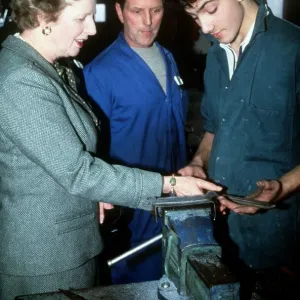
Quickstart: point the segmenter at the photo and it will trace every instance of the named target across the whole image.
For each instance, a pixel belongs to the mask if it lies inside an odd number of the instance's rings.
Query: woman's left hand
[[[105,210],[109,210],[114,208],[114,206],[113,205],[109,203],[99,202],[99,222],[101,225],[104,221],[105,215]]]

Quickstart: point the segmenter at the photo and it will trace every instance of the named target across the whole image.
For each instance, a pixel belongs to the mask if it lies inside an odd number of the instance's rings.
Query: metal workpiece
[[[243,197],[232,195],[225,194],[222,196],[226,197],[231,201],[237,204],[245,206],[250,206],[258,208],[264,210],[268,210],[276,207],[276,205],[272,203],[258,200],[246,197]]]

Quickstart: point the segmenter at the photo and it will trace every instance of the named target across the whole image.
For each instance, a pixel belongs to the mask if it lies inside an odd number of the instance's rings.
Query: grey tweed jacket
[[[149,209],[149,196],[161,196],[162,180],[159,174],[108,164],[95,157],[96,143],[96,127],[81,98],[64,83],[55,70],[41,55],[25,42],[13,36],[9,36],[3,44],[0,54],[0,274],[31,276],[54,273],[78,267],[99,253],[102,248],[101,238],[99,234],[97,215],[97,201],[111,202],[136,208]]]

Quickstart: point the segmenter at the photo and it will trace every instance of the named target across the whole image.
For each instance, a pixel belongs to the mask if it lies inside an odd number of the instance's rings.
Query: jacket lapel
[[[14,36],[10,36],[4,41],[3,46],[4,47],[10,50],[10,51],[17,52],[19,56],[21,56],[30,61],[40,69],[44,71],[48,76],[62,84],[64,82],[63,81],[60,77],[57,72],[51,64],[38,52],[31,46],[22,40]]]
[[[43,57],[31,46],[22,40],[14,36],[10,36],[4,41],[3,46],[11,51],[16,52],[21,56],[30,61],[41,70],[54,81],[56,81],[59,85],[63,87],[70,99],[76,102],[81,106],[89,113],[98,129],[99,125],[99,120],[93,112],[91,107],[69,86],[59,75],[56,69]]]

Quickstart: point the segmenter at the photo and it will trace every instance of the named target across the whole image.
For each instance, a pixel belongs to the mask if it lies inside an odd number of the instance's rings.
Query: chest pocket
[[[282,162],[288,157],[287,153],[291,151],[292,143],[293,120],[294,116],[293,110],[288,110],[284,111],[278,110],[270,110],[259,108],[254,105],[249,105],[246,109],[246,116],[243,120],[244,131],[246,140],[245,151],[248,160],[252,160],[256,161],[262,160],[269,161],[270,159],[274,162]]]
[[[254,79],[252,83],[252,87],[249,91],[250,95],[246,110],[246,117],[244,121],[246,136],[246,149],[249,156],[254,155],[253,159],[263,159],[268,161],[289,163],[287,160],[292,147],[293,127],[295,108],[295,93],[292,85],[291,70],[291,66],[276,64],[275,70],[275,64],[265,57],[264,63],[260,63],[261,59],[257,66]],[[263,76],[264,72],[263,68],[268,69],[268,75]]]

